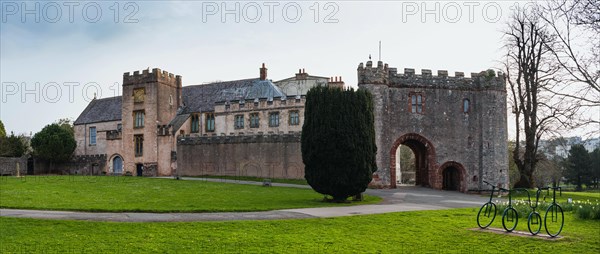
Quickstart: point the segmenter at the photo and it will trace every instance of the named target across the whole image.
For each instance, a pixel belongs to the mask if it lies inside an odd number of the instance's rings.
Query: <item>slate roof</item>
[[[261,80],[256,78],[254,79],[249,79],[221,82],[183,87],[182,95],[184,104],[184,109],[178,114],[188,114],[194,112],[201,112],[213,111],[216,102],[233,101],[242,100],[265,99],[272,100],[273,98],[284,97],[286,96],[280,89],[269,80]]]
[[[175,132],[180,129],[180,128],[185,122],[188,118],[189,118],[190,114],[180,114],[174,117],[169,124],[169,125],[173,126],[173,132]]]
[[[121,120],[122,104],[122,96],[117,96],[115,97],[106,98],[100,99],[95,99],[91,101],[85,109],[74,122],[74,125],[94,123],[112,121],[116,121]]]
[[[269,80],[261,80],[256,78],[252,79],[247,79],[212,83],[208,84],[188,86],[182,88],[182,98],[185,106],[177,111],[177,116],[169,123],[177,129],[188,119],[190,113],[197,112],[207,112],[214,111],[214,106],[216,102],[246,100],[263,99],[272,100],[273,98],[286,97],[286,95],[275,85]],[[75,125],[111,121],[121,120],[121,114],[122,96],[93,100],[80,115],[74,123]]]

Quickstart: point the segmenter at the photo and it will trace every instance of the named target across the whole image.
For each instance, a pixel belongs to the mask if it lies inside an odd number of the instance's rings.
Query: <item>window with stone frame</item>
[[[300,121],[299,120],[299,112],[297,111],[290,111],[289,116],[289,125],[299,125]]]
[[[142,128],[144,127],[144,123],[145,113],[143,110],[137,110],[139,111],[134,111],[134,128]]]
[[[199,131],[199,116],[197,114],[193,114],[191,117],[191,128],[190,132],[193,133],[198,133]]]
[[[463,98],[463,113],[467,114],[468,113],[469,113],[471,109],[470,100],[465,98],[464,100]]]
[[[260,124],[260,118],[258,113],[251,113],[250,116],[250,128],[259,128]]]
[[[206,132],[214,132],[215,130],[215,117],[214,113],[207,113],[206,116],[205,126],[206,128]]]
[[[138,157],[143,156],[143,135],[134,135],[134,136],[135,156]]]
[[[409,96],[409,104],[410,112],[413,113],[424,114],[425,105],[425,101],[424,97],[422,93],[410,93]]]
[[[234,128],[237,129],[243,129],[244,127],[244,115],[235,115]]]
[[[96,145],[96,135],[97,137],[96,127],[90,127],[89,130],[89,145]]]
[[[145,88],[137,88],[133,90],[133,97],[134,103],[140,103],[144,102],[145,98]]]
[[[279,125],[279,112],[273,112],[269,113],[269,127],[278,127]]]

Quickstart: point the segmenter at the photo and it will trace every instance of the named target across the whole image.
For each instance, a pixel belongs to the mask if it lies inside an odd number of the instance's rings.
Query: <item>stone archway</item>
[[[390,151],[390,188],[396,188],[396,153],[400,145],[406,145],[412,150],[415,156],[416,175],[415,184],[420,186],[431,187],[438,189],[441,188],[439,179],[436,175],[436,168],[437,170],[435,149],[432,143],[424,137],[415,133],[409,133],[403,135],[394,142]]]
[[[441,188],[445,190],[451,190],[463,192],[466,192],[466,171],[464,167],[460,163],[453,161],[448,161],[441,165],[438,170],[437,174],[441,183],[442,183]]]

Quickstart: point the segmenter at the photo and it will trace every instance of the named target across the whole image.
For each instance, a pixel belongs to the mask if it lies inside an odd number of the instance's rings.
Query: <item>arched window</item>
[[[470,111],[470,100],[468,99],[463,99],[463,113],[469,113]]]
[[[423,114],[424,112],[424,106],[425,102],[424,97],[421,93],[411,93],[409,96],[409,101],[410,111],[413,113]]]
[[[113,159],[113,173],[118,174],[122,173],[123,166],[123,162],[121,157],[119,156],[115,156]]]
[[[191,116],[191,133],[198,133],[199,131],[199,116],[195,114]]]

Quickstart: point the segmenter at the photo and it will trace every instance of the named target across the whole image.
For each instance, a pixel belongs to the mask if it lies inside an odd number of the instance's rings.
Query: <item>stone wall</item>
[[[40,159],[34,159],[34,174],[38,175],[41,174],[52,174],[71,175],[75,174],[84,175],[103,175],[104,172],[111,173],[107,171],[107,154],[97,154],[95,155],[77,155],[72,157],[70,161],[56,164],[52,164],[47,161]]]
[[[26,175],[27,173],[27,157],[23,156],[24,157],[0,157],[0,176],[5,175],[17,176],[16,169],[18,163],[19,165],[19,171],[20,175]]]
[[[190,137],[180,138],[177,143],[177,174],[184,176],[218,175],[239,176],[250,176],[266,178],[277,178],[300,179],[304,178],[304,166],[301,155],[300,132],[291,134],[267,135],[225,136],[201,137]]]
[[[458,172],[460,181],[458,190],[463,191],[482,188],[482,179],[507,187],[508,183],[508,161],[506,107],[506,94],[503,74],[491,72],[472,73],[470,78],[466,78],[462,72],[457,72],[454,77],[447,76],[447,71],[438,71],[438,76],[433,76],[430,70],[422,70],[420,75],[415,74],[414,69],[405,69],[405,73],[399,75],[395,68],[389,68],[381,62],[374,68],[369,60],[365,66],[360,64],[358,70],[359,88],[368,90],[373,94],[376,136],[376,143],[378,148],[377,161],[378,170],[374,175],[374,184],[383,187],[396,187],[396,150],[400,144],[409,146],[415,153],[417,168],[416,176],[417,184],[438,189],[443,189],[443,171],[448,168],[453,168]],[[412,112],[411,95],[422,95],[422,112]],[[465,111],[464,100],[468,100],[469,108]]]

